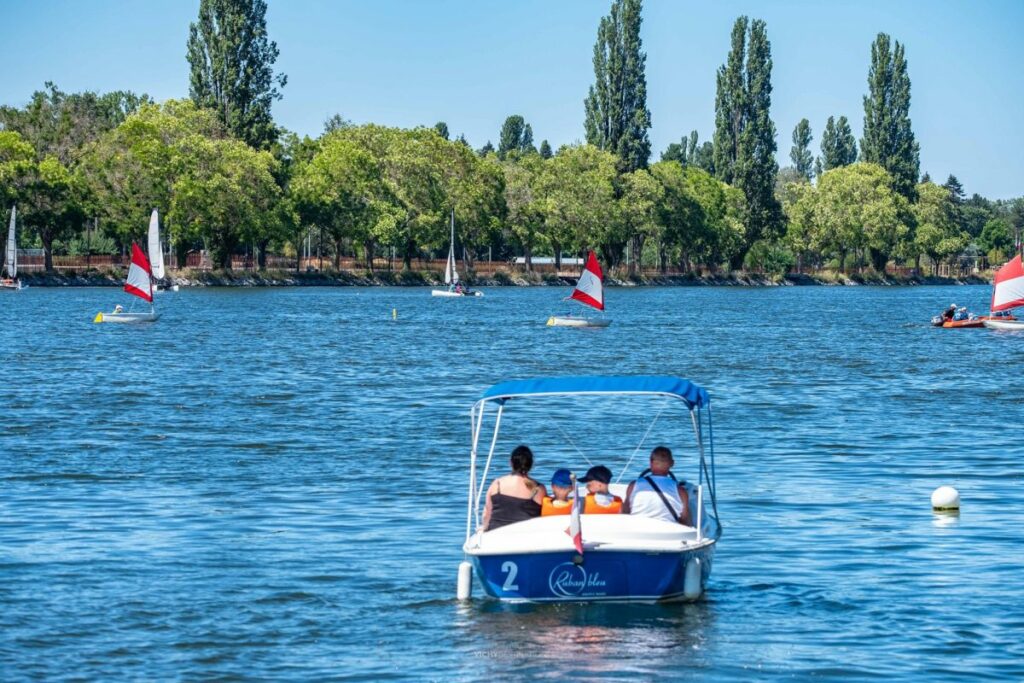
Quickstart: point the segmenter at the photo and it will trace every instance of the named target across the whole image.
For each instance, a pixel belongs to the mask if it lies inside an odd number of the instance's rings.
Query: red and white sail
[[[1018,254],[995,273],[991,306],[990,310],[994,312],[1007,310],[1020,306],[1024,306],[1024,269],[1020,255]]]
[[[152,271],[149,260],[137,244],[133,242],[132,247],[132,260],[124,287],[125,291],[148,302],[153,303],[152,286]]]
[[[599,263],[594,252],[590,250],[585,267],[570,298],[599,310],[604,311],[603,294],[603,274]]]

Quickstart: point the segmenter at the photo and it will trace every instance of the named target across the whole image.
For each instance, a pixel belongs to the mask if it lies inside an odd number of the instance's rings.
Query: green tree
[[[850,128],[849,123],[845,116],[840,116],[837,122],[831,115],[827,121],[821,142],[821,152],[822,170],[826,171],[852,164],[857,161],[857,152],[856,141]]]
[[[740,17],[734,24],[731,49],[726,62],[718,71],[716,101],[716,130],[714,140],[714,168],[719,179],[741,190],[746,200],[743,247],[732,257],[731,268],[739,269],[750,246],[763,237],[774,237],[782,228],[782,211],[774,195],[774,185],[778,167],[775,158],[775,128],[770,116],[771,94],[771,52],[764,21]]]
[[[627,238],[631,244],[632,258],[629,262],[629,273],[637,274],[644,245],[648,238],[657,238],[660,232],[658,208],[664,198],[665,190],[661,183],[646,169],[639,169],[621,176],[621,195],[619,199],[619,210],[622,217]]]
[[[746,125],[748,114],[746,81],[747,77],[744,68],[747,34],[749,23],[748,17],[742,16],[735,21],[731,35],[731,47],[725,64],[720,67],[716,75],[716,88],[715,111],[716,128],[713,139],[714,163],[717,177],[724,182],[732,184],[735,180],[740,138]]]
[[[51,82],[46,82],[44,90],[36,91],[23,109],[0,105],[0,128],[18,132],[35,148],[38,160],[52,155],[66,166],[72,165],[83,147],[117,126],[128,116],[150,100],[146,95],[140,96],[128,91],[118,91],[102,94],[91,92],[67,94]]]
[[[478,156],[483,157],[495,152],[493,145],[489,139],[482,148],[477,151]]]
[[[8,209],[10,204],[16,203],[24,198],[27,189],[36,171],[35,153],[33,147],[18,133],[12,130],[0,130],[0,209],[4,210]],[[2,243],[6,244],[5,236]]]
[[[120,246],[125,247],[133,240],[142,241],[146,233],[148,216],[152,208],[159,210],[170,241],[178,250],[180,261],[192,243],[187,233],[176,229],[176,216],[170,211],[175,183],[197,161],[186,154],[185,140],[191,136],[221,140],[226,134],[213,111],[198,108],[190,101],[169,100],[161,105],[145,104],[116,128],[83,149],[80,170],[85,184],[94,200],[94,214],[99,217],[105,230]]]
[[[550,159],[553,155],[552,149],[550,145],[546,139],[542,141],[539,150],[540,156],[545,159]]]
[[[869,92],[864,97],[864,136],[861,141],[861,157],[863,161],[880,165],[892,174],[895,190],[913,202],[919,173],[919,146],[915,139],[909,115],[911,86],[903,46],[897,40],[891,47],[889,35],[880,32],[872,45],[868,80]]]
[[[983,226],[978,242],[983,250],[990,255],[990,260],[994,255],[998,261],[1013,251],[1013,228],[1007,219],[1000,217],[991,219]]]
[[[256,151],[241,141],[230,139],[217,140],[198,135],[189,135],[182,140],[179,148],[182,155],[190,160],[174,183],[170,209],[185,234],[205,241],[215,267],[230,270],[232,257],[239,245],[256,241],[265,221],[274,219],[281,193],[274,176],[276,161],[268,151]]]
[[[544,239],[544,203],[542,191],[542,180],[545,169],[544,144],[540,155],[527,155],[516,163],[507,162],[502,165],[504,176],[504,198],[507,209],[507,223],[514,240],[522,248],[526,269],[531,272],[533,252]]]
[[[812,134],[808,120],[805,118],[798,123],[793,132],[793,147],[791,148],[790,157],[793,162],[796,171],[809,180],[810,180],[813,174],[813,156],[810,150],[810,144],[812,141]]]
[[[500,132],[499,143],[497,154],[499,159],[504,160],[509,153],[520,155],[532,151],[536,151],[533,145],[532,128],[521,115],[512,115],[507,117]]]
[[[80,177],[71,171],[56,158],[51,156],[32,166],[24,188],[24,196],[19,203],[19,218],[30,233],[35,234],[43,245],[45,268],[48,272],[53,270],[53,246],[55,241],[69,239],[85,219],[85,189]]]
[[[874,268],[879,272],[883,271],[890,255],[909,234],[909,206],[905,199],[892,189],[892,178],[884,169],[875,164],[857,163],[827,172],[819,179],[815,197],[813,229],[811,246],[818,251],[835,254],[845,273],[847,255],[862,249],[870,253]]]
[[[613,0],[609,16],[602,18],[599,24],[593,59],[595,82],[590,88],[585,103],[585,126],[587,143],[617,155],[621,172],[627,172],[647,167],[650,154],[648,130],[651,126],[651,115],[646,104],[645,54],[642,49],[640,34],[642,5],[641,0]]]
[[[300,215],[306,222],[325,228],[334,243],[334,269],[340,269],[340,259],[344,242],[350,239],[362,244],[368,269],[372,272],[375,241],[374,229],[380,205],[387,200],[387,193],[381,175],[381,169],[367,150],[355,142],[338,135],[329,135],[321,141],[320,148],[314,157],[297,172],[291,189]]]
[[[353,127],[355,124],[350,120],[345,118],[340,113],[336,113],[324,121],[323,131],[325,134]]]
[[[937,274],[937,268],[940,261],[963,251],[968,242],[968,237],[957,225],[955,206],[947,189],[932,183],[920,183],[915,190],[919,200],[912,206],[917,225],[912,246],[918,257],[918,268],[920,268],[920,254],[927,255],[933,264],[933,272]]]
[[[190,65],[190,96],[198,105],[215,110],[223,125],[235,136],[256,148],[267,148],[278,135],[270,112],[273,101],[282,98],[279,89],[284,87],[287,79],[284,74],[274,74],[273,66],[279,54],[276,44],[268,39],[266,20],[266,0],[200,0],[198,20],[190,25],[187,54]]]
[[[617,157],[588,144],[562,147],[554,157],[546,162],[540,184],[545,222],[546,240],[553,250],[557,268],[561,268],[561,255],[564,250],[581,252],[591,247],[605,253],[611,253],[625,244],[624,232],[618,219],[615,187]]]
[[[448,140],[449,138],[449,130],[447,124],[443,121],[439,121],[434,125],[434,129],[443,139]]]

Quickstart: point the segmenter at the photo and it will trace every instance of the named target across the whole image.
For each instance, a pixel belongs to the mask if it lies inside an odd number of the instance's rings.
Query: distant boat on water
[[[145,254],[139,246],[133,242],[132,247],[132,260],[124,287],[124,291],[149,303],[150,307],[149,311],[136,312],[126,311],[119,305],[110,313],[99,312],[94,319],[94,323],[129,323],[152,322],[157,320],[159,316],[155,309],[153,297],[153,275],[152,268]]]
[[[445,283],[448,287],[444,290],[436,289],[432,290],[432,296],[437,297],[483,297],[483,292],[472,290],[461,284],[456,267],[456,262],[454,249],[455,239],[454,216],[454,210],[452,210],[451,217],[451,225],[450,248],[446,265],[445,276]]]
[[[1020,255],[1018,254],[995,273],[993,285],[993,293],[990,308],[994,315],[1019,307],[1024,306],[1024,266]],[[1007,331],[1019,331],[1024,330],[1024,320],[1004,319],[992,318],[984,320],[984,326],[991,329]]]
[[[582,305],[603,313],[605,309],[603,298],[603,274],[599,263],[594,252],[590,250],[585,267],[572,293],[567,299],[575,301]],[[607,327],[612,323],[610,319],[603,317],[596,318],[583,315],[579,316],[571,314],[561,316],[550,316],[546,326],[576,327]]]
[[[162,242],[160,238],[159,222],[159,218],[157,209],[153,209],[150,220],[148,235],[148,248],[153,277],[158,281],[163,279],[166,274],[164,263]],[[161,293],[167,291],[178,291],[178,285],[173,285],[169,288],[164,288],[155,282],[153,289],[154,293]]]
[[[17,277],[17,254],[16,231],[16,206],[12,205],[9,224],[9,229],[6,243],[4,269],[6,274],[0,281],[0,289],[11,290],[19,290],[23,288],[22,284]]]

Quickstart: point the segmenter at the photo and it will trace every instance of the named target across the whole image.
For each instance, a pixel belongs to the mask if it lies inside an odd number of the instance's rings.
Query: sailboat
[[[150,220],[148,235],[148,244],[149,256],[151,260],[153,276],[157,280],[162,280],[165,276],[165,269],[164,265],[162,244],[160,239],[158,210],[153,209]],[[168,290],[158,284],[154,284],[154,293],[161,293]],[[172,291],[178,291],[178,285],[172,285],[169,289]]]
[[[603,313],[605,309],[603,298],[603,274],[599,263],[594,252],[590,250],[585,267],[572,293],[567,299],[576,301],[582,305],[590,307]],[[612,320],[603,317],[597,318],[589,318],[584,315],[577,316],[570,313],[564,316],[550,316],[547,322],[547,326],[580,327],[608,327]]]
[[[5,252],[6,256],[5,261],[5,266],[6,276],[0,279],[0,289],[13,290],[19,290],[23,288],[17,277],[17,248],[15,232],[16,228],[16,207],[12,205],[8,234]]]
[[[1000,320],[997,316],[1014,308],[1024,306],[1024,267],[1019,253],[995,273],[993,285],[993,294],[990,308],[993,317],[983,321],[986,328],[1001,330],[1024,330],[1024,320],[1015,320],[1007,316]]]
[[[437,297],[463,297],[467,296],[476,297],[483,297],[483,292],[471,290],[460,283],[459,276],[456,269],[456,264],[454,248],[455,243],[454,228],[454,210],[452,210],[451,217],[451,227],[450,248],[445,273],[445,283],[448,288],[443,290],[437,289],[432,290],[432,296]]]
[[[152,322],[158,319],[159,315],[155,310],[153,299],[153,273],[150,263],[145,254],[137,244],[133,242],[132,247],[132,260],[124,287],[124,291],[145,301],[150,304],[150,310],[141,312],[124,311],[120,305],[116,306],[113,312],[109,313],[99,312],[94,319],[94,323],[129,323]]]

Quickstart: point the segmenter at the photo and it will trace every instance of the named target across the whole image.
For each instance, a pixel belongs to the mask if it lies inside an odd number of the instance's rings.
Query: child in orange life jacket
[[[623,502],[621,498],[609,493],[609,486],[612,476],[610,469],[601,465],[590,468],[584,477],[579,480],[586,483],[588,492],[584,501],[583,514],[617,514],[621,512]]]
[[[573,489],[571,472],[567,469],[558,469],[554,474],[551,481],[553,497],[543,497],[541,516],[558,515],[567,515],[571,513],[572,501],[569,496]]]

